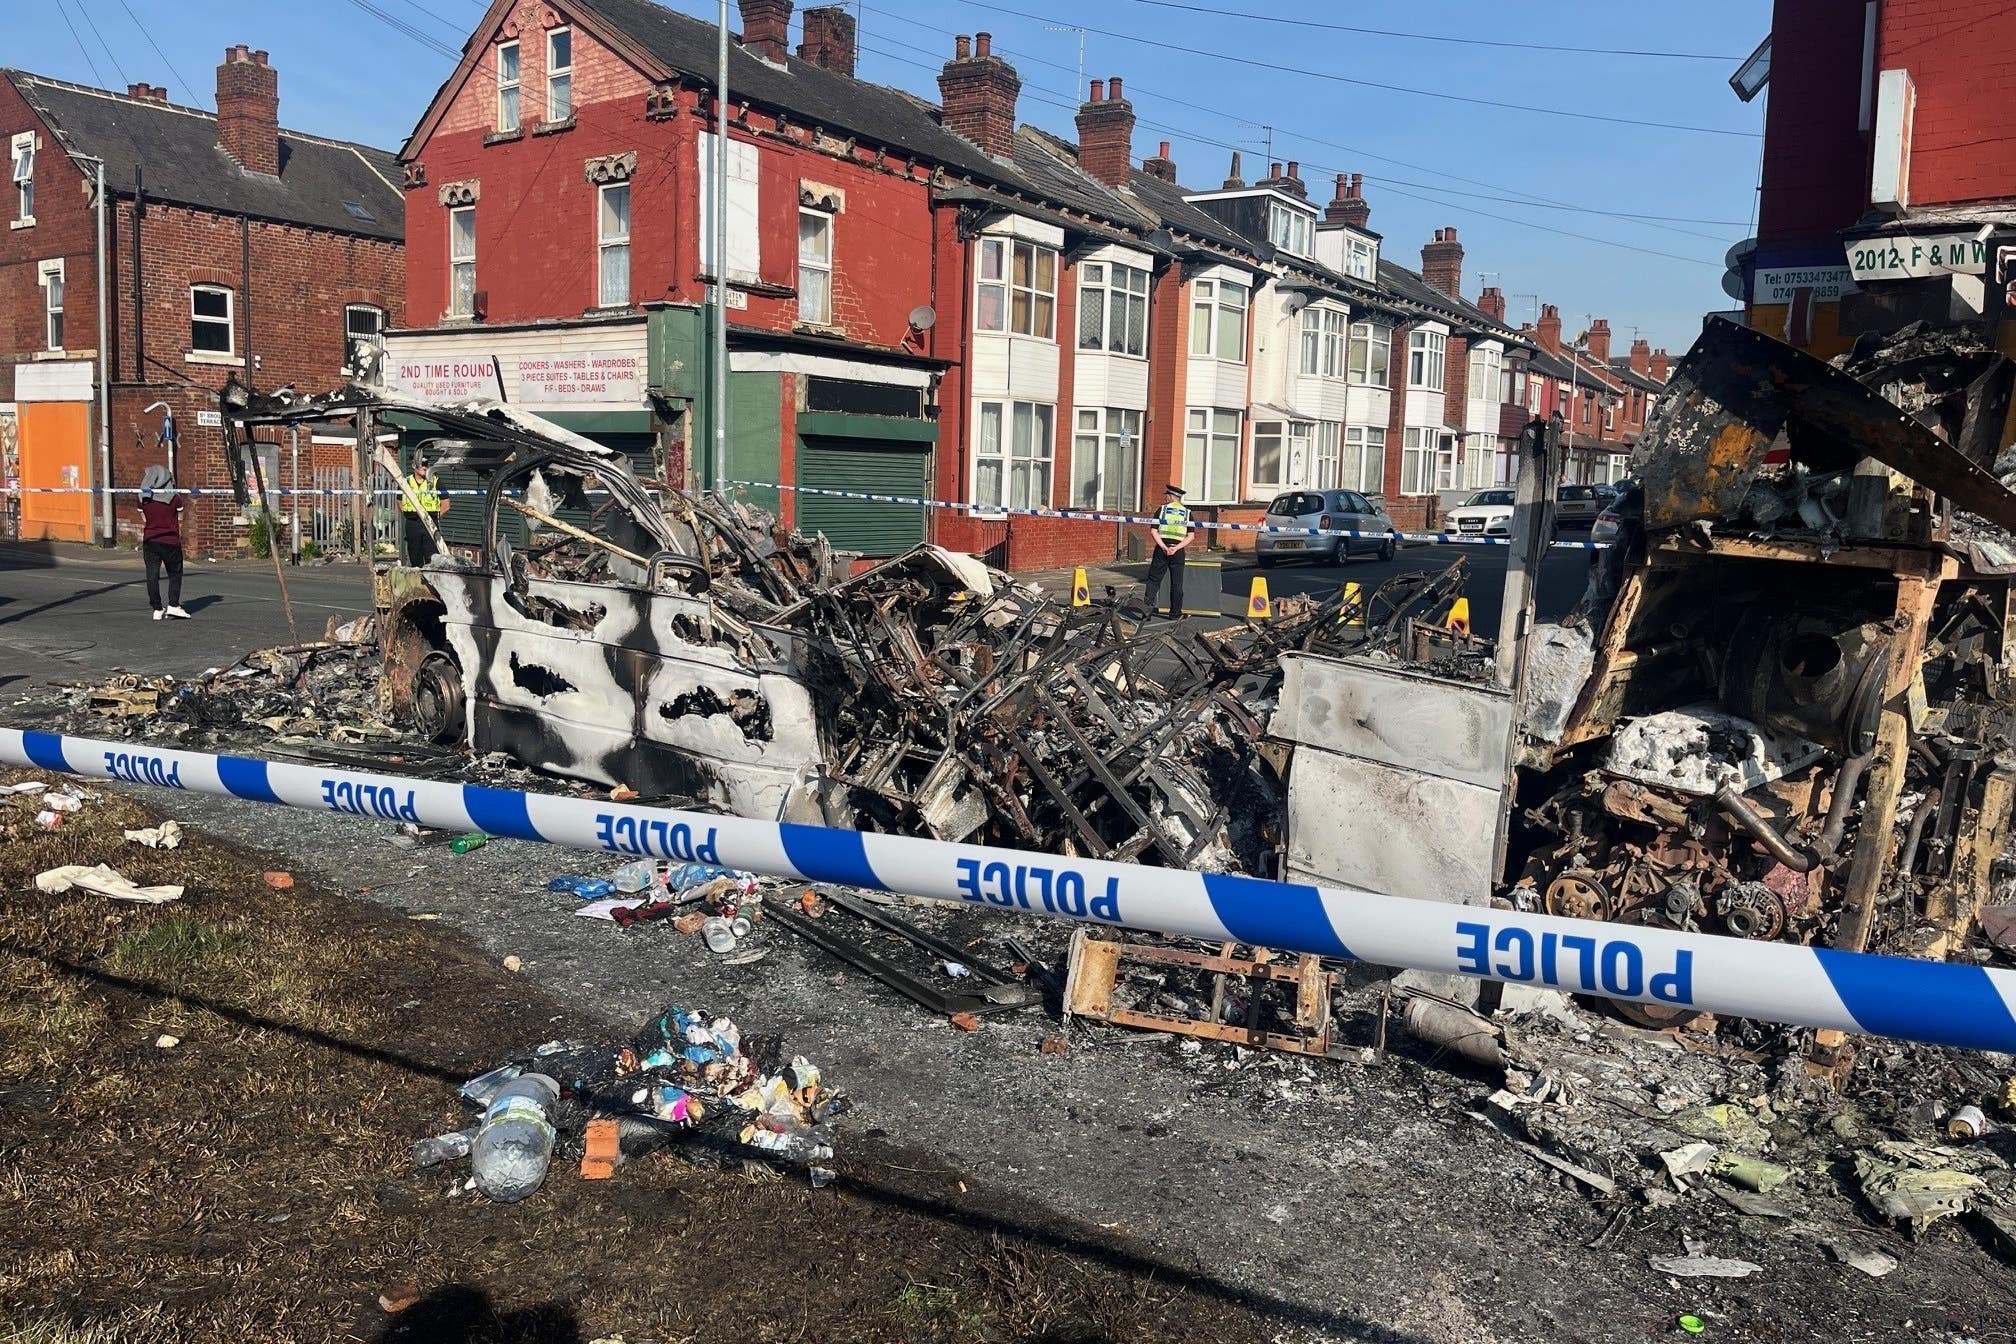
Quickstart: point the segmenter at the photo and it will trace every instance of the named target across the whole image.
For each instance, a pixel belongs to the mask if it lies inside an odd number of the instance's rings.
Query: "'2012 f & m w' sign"
[[[1988,246],[1985,238],[1969,232],[1920,236],[1893,235],[1850,241],[1846,248],[1851,271],[1856,281],[1917,278],[1956,274],[1982,275],[1986,268]]]

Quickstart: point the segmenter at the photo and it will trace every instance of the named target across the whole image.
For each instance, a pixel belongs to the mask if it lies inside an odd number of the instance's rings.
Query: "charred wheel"
[[[1614,908],[1611,894],[1597,873],[1584,869],[1564,871],[1550,882],[1544,894],[1544,908],[1549,915],[1596,920],[1606,920],[1612,917]]]
[[[459,741],[464,736],[466,702],[460,670],[449,656],[437,651],[425,657],[414,674],[411,701],[415,728],[431,742],[444,745]]]

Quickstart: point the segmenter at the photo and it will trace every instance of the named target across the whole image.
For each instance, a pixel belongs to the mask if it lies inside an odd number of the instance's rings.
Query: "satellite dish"
[[[1755,253],[1758,247],[1758,240],[1753,237],[1734,244],[1725,255],[1725,265],[1734,268],[1740,268],[1746,259]]]
[[[1741,270],[1733,268],[1724,272],[1721,281],[1724,292],[1732,299],[1740,303],[1748,300],[1747,286]]]
[[[908,317],[908,324],[914,329],[920,331],[928,330],[935,324],[936,318],[935,309],[928,305],[920,305],[912,310]]]

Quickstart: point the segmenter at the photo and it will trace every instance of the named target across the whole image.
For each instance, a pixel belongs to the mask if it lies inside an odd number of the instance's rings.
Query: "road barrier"
[[[1513,982],[1721,1014],[1999,1052],[2016,1052],[2016,972],[1448,904],[1365,892],[717,815],[0,728],[0,762],[89,777],[559,845],[583,850],[721,864],[771,876],[964,901],[981,908],[1054,916],[1092,924]]]

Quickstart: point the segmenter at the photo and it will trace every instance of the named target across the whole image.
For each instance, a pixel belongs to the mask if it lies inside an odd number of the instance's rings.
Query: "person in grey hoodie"
[[[183,570],[183,548],[179,522],[187,498],[176,485],[170,469],[160,465],[147,467],[142,477],[140,510],[143,518],[143,553],[148,594],[154,620],[173,618],[186,619],[191,615],[179,604]],[[164,568],[168,578],[167,602],[163,604],[160,580]]]

